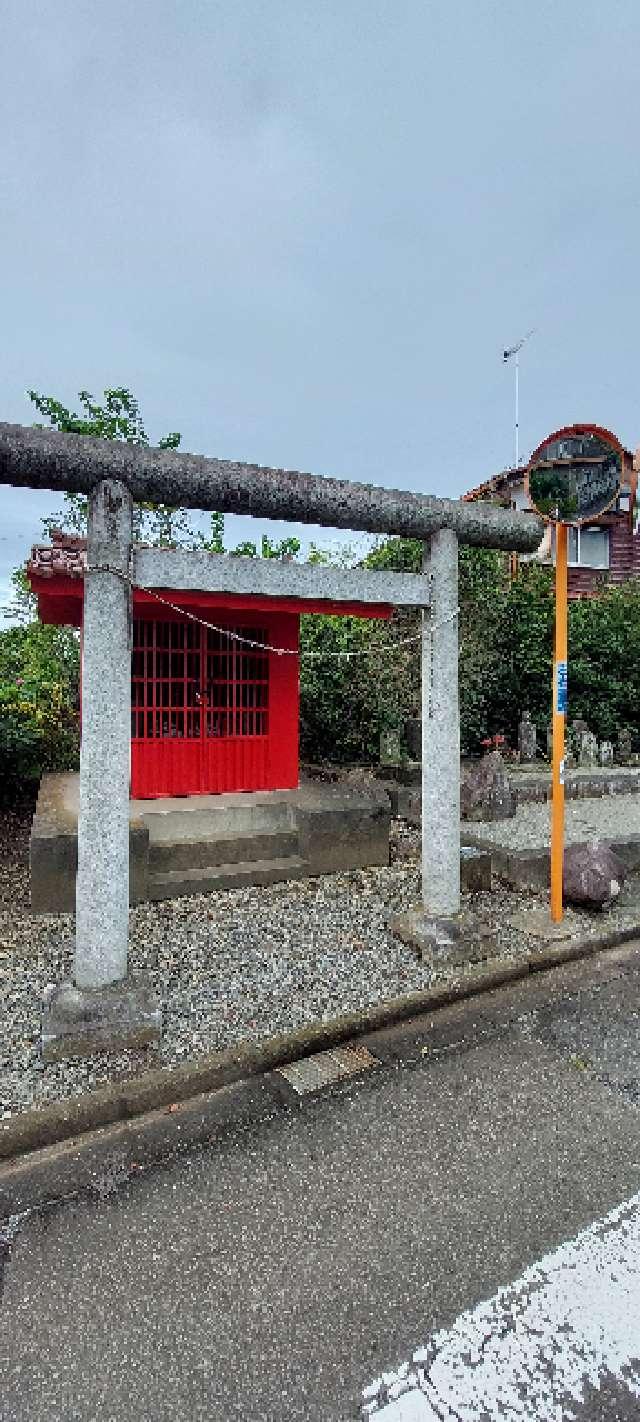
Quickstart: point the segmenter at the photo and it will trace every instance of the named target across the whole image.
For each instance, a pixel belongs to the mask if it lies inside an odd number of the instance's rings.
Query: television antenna
[[[535,332],[533,327],[516,343],[510,347],[503,350],[503,363],[506,364],[514,356],[515,374],[515,467],[519,468],[520,461],[519,454],[519,355],[522,348]]]

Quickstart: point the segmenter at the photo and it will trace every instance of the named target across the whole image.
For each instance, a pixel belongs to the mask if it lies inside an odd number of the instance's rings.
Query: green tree
[[[73,629],[42,625],[32,614],[30,609],[24,609],[22,625],[17,624],[0,632],[0,799],[10,800],[36,783],[43,771],[73,769],[77,765],[79,746],[79,639]]]
[[[137,399],[126,387],[106,388],[100,403],[85,389],[78,393],[80,412],[72,411],[56,398],[30,389],[28,395],[38,412],[55,428],[63,432],[121,441],[148,448],[149,440]],[[170,505],[145,502],[134,507],[134,538],[156,546],[178,546],[219,553],[224,553],[224,516],[216,511],[209,514],[207,531],[195,524],[187,511]],[[49,536],[53,528],[62,527],[78,534],[87,533],[87,500],[85,496],[67,493],[64,497],[62,510],[42,522]],[[274,542],[266,535],[261,539],[260,554],[255,542],[246,540],[231,551],[238,556],[273,558],[296,557],[300,550],[299,539],[291,537]],[[160,449],[179,449],[181,433],[171,432],[158,441]]]
[[[476,754],[484,737],[502,731],[514,744],[520,713],[528,705],[543,731],[548,720],[553,594],[548,571],[529,565],[515,582],[510,579],[508,561],[500,552],[462,546],[459,555],[459,596],[460,642],[459,679],[462,752]],[[402,726],[406,719],[419,713],[421,676],[420,612],[397,610],[391,622],[378,624],[352,619],[303,619],[301,689],[303,744],[310,759],[366,760],[377,757],[380,730]],[[379,541],[361,561],[364,567],[415,573],[422,565],[422,542],[391,537]],[[334,654],[351,647],[359,654],[349,661]],[[327,660],[308,658],[309,651],[325,651]]]
[[[311,761],[363,762],[377,760],[382,730],[401,729],[404,720],[418,711],[420,696],[420,618],[418,612],[398,609],[390,621],[352,617],[305,616],[301,620],[301,742],[304,756]],[[409,540],[389,539],[380,541],[358,562],[366,568],[412,571],[421,563],[421,544]],[[314,562],[345,562],[345,553],[330,556],[325,550],[314,550]]]
[[[353,617],[308,615],[301,618],[301,745],[307,760],[347,763],[378,760],[380,731],[400,728],[404,717],[412,714],[419,700],[419,659],[417,643],[403,625],[401,613],[397,622]]]
[[[598,597],[582,599],[569,605],[569,699],[570,717],[582,716],[599,737],[614,740],[620,727],[629,727],[637,737],[640,732],[640,583],[634,578],[620,585],[605,587]]]
[[[8,611],[14,625],[0,633],[0,781],[4,797],[17,795],[18,789],[36,783],[43,771],[75,768],[79,746],[79,638],[73,629],[43,625],[37,620],[36,601],[29,589],[24,569],[19,569],[12,579],[12,604]],[[38,412],[55,428],[65,432],[147,445],[148,439],[135,398],[124,387],[106,390],[101,404],[86,391],[79,392],[80,414],[70,410],[54,397],[28,392]],[[148,504],[135,508],[136,535],[163,545],[193,535],[184,511]],[[63,508],[56,517],[43,521],[47,532],[58,524],[78,533],[86,531],[87,499],[67,493]],[[222,520],[213,515],[209,541],[197,534],[197,543],[222,549]],[[181,437],[174,431],[160,441],[163,448],[176,449]]]
[[[30,390],[28,395],[38,412],[55,428],[62,432],[124,442],[147,447],[149,442],[137,399],[126,387],[115,387],[104,390],[101,404],[86,389],[79,392],[80,413],[71,410],[54,397]],[[220,513],[211,513],[208,534],[195,528],[188,512],[168,505],[145,502],[134,507],[134,537],[160,547],[177,545],[204,548],[214,552],[223,552],[224,519]],[[85,533],[87,522],[87,500],[85,496],[66,493],[60,513],[43,521],[46,532],[60,525],[76,533]],[[178,450],[182,435],[174,431],[159,439],[158,448]]]
[[[232,550],[233,556],[239,556],[255,558],[259,556],[265,559],[291,559],[296,558],[301,548],[300,540],[295,537],[289,537],[275,542],[270,539],[268,535],[262,535],[259,554],[257,544],[249,540],[241,542]]]

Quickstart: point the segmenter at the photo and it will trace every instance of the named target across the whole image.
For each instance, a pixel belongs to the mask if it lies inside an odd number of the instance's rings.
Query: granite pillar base
[[[464,912],[457,915],[435,917],[428,914],[421,904],[403,914],[393,917],[389,922],[390,932],[417,952],[423,961],[435,968],[446,968],[480,961],[495,956],[497,952],[494,928]]]
[[[96,989],[79,988],[71,981],[45,988],[42,1021],[42,1055],[45,1062],[90,1056],[96,1053],[141,1049],[160,1041],[162,1028],[162,1013],[159,1000],[151,987],[142,978],[124,980],[116,984]]]

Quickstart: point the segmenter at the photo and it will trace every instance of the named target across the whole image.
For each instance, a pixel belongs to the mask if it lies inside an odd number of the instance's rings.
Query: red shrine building
[[[388,618],[393,610],[388,603],[242,592],[203,593],[198,591],[134,586],[132,600],[131,721],[131,799],[148,799],[228,792],[293,789],[299,782],[299,627],[302,612]],[[27,569],[30,586],[37,597],[39,617],[45,623],[82,628],[86,540],[55,531],[50,546],[34,546]],[[236,566],[246,560],[199,554],[193,558],[214,558]],[[164,550],[139,550],[151,556]]]

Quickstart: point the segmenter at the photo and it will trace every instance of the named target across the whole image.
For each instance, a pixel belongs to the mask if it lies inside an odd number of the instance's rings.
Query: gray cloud
[[[512,372],[501,367],[501,348],[535,325],[522,370],[522,448],[527,450],[556,425],[580,418],[607,423],[632,445],[636,438],[637,219],[638,207],[637,114],[630,61],[640,42],[640,12],[634,0],[565,0],[564,5],[488,0],[277,0],[183,0],[117,0],[105,11],[81,0],[3,0],[0,60],[0,269],[3,275],[3,339],[0,355],[0,417],[28,422],[33,417],[22,392],[31,385],[71,401],[78,387],[125,383],[137,392],[153,437],[178,427],[190,449],[455,495],[507,463],[512,455]],[[37,530],[36,504],[28,496],[0,490],[0,581]]]

